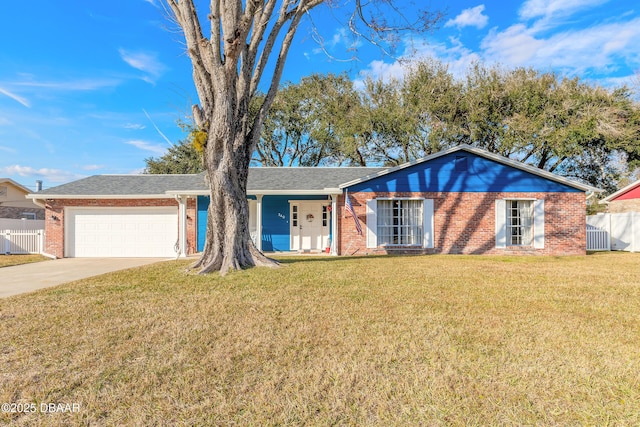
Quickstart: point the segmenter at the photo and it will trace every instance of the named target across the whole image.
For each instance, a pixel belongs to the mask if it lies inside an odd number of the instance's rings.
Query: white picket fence
[[[43,252],[44,244],[44,230],[0,230],[0,253],[9,254],[38,254]]]

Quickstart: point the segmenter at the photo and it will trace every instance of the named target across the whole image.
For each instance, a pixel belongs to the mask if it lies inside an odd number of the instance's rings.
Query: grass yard
[[[10,266],[46,261],[50,259],[41,255],[33,254],[35,255],[0,255],[0,268]]]
[[[608,253],[566,258],[454,256],[331,258],[283,257],[283,269],[255,269],[229,274],[226,278],[185,275],[186,261],[168,262],[102,276],[0,301],[0,402],[34,404],[37,413],[0,413],[0,423],[22,426],[114,425],[159,426],[240,425],[462,425],[591,425],[640,426],[640,254]],[[75,413],[41,413],[42,404],[79,404]]]

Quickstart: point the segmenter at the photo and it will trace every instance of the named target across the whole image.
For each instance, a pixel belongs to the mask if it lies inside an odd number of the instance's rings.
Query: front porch
[[[290,254],[337,255],[337,247],[336,242],[338,218],[337,213],[337,194],[326,194],[258,194],[248,196],[249,208],[249,232],[257,248],[266,253]],[[203,251],[205,241],[207,221],[207,211],[209,204],[209,196],[197,196],[197,252]]]

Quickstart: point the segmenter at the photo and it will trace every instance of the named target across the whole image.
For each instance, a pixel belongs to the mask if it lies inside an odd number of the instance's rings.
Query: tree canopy
[[[640,108],[627,88],[608,89],[548,72],[544,73],[528,68],[505,69],[475,64],[462,79],[456,79],[442,62],[430,60],[411,64],[404,79],[388,81],[367,79],[359,89],[346,76],[316,75],[304,79],[298,84],[288,84],[276,97],[272,112],[266,119],[265,131],[258,145],[255,160],[264,165],[379,165],[396,165],[463,143],[478,147],[613,192],[624,166],[619,159],[624,158],[631,170],[640,164]]]

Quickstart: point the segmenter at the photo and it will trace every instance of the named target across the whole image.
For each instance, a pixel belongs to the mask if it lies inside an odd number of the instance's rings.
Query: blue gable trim
[[[456,151],[431,160],[416,164],[379,177],[349,186],[348,190],[354,192],[581,192],[581,190],[481,156],[467,151]]]

